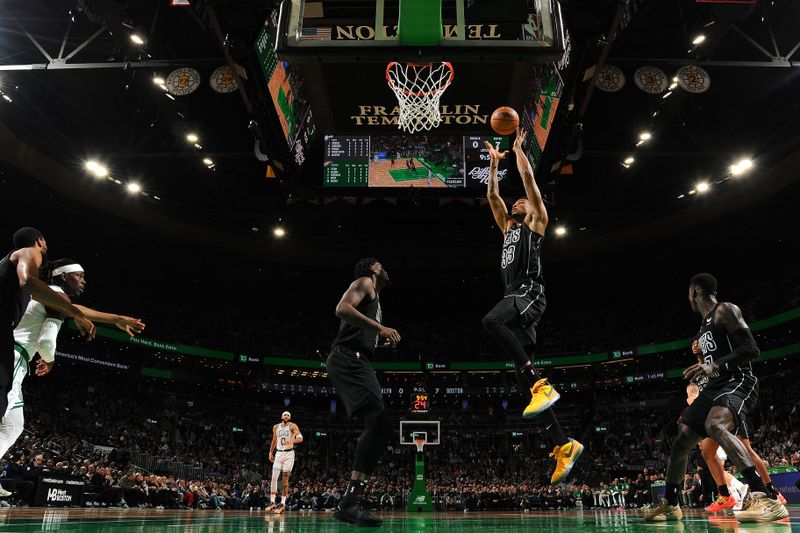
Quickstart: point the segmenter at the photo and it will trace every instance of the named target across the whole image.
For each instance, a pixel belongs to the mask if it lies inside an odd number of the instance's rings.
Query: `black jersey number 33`
[[[508,231],[504,239],[501,264],[501,268],[505,269],[515,261],[517,254],[517,243],[520,241],[521,227]]]

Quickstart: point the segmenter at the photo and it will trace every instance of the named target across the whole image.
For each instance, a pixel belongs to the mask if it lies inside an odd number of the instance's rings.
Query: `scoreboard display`
[[[510,137],[495,135],[446,136],[425,135],[421,136],[398,135],[325,135],[323,186],[330,187],[370,187],[465,188],[484,189],[488,182],[490,157],[485,143],[489,142],[501,152],[510,148]],[[503,181],[515,159],[511,156],[501,160],[498,170],[498,180]]]
[[[425,414],[429,412],[431,406],[429,394],[425,392],[415,392],[411,394],[411,404],[410,409],[412,414]]]
[[[370,136],[336,136],[326,135],[325,140],[324,186],[351,187],[367,187],[369,175],[370,145]]]

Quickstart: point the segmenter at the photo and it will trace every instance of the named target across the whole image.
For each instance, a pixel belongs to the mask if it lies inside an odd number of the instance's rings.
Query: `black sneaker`
[[[378,527],[382,525],[382,520],[369,513],[363,506],[363,497],[354,498],[350,501],[342,500],[336,508],[334,512],[334,517],[340,520],[361,526],[374,527]]]

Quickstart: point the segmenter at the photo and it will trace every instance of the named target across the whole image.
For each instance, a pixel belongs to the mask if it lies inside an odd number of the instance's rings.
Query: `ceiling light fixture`
[[[696,46],[701,44],[706,40],[706,36],[703,34],[699,34],[693,39],[692,44]]]
[[[199,139],[198,135],[194,133],[190,133],[186,135],[186,140],[191,143],[197,143]]]
[[[130,38],[133,43],[137,45],[143,45],[144,43],[144,39],[139,35],[135,33],[134,33],[130,35]]]
[[[278,238],[282,238],[286,235],[286,231],[281,226],[277,227],[273,230],[273,235]]]
[[[555,230],[555,234],[558,236],[562,236],[566,235],[567,231],[565,226],[562,225],[562,226],[557,227]]]
[[[131,182],[127,184],[126,188],[130,193],[135,194],[140,192],[141,191],[141,187],[138,183],[134,182]]]

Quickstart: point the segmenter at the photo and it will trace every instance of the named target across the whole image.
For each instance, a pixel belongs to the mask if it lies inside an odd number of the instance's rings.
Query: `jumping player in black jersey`
[[[364,526],[381,526],[382,520],[370,514],[363,506],[364,490],[368,479],[372,474],[392,432],[392,426],[384,406],[380,385],[370,361],[380,340],[383,345],[395,346],[401,339],[399,333],[394,329],[383,326],[379,292],[390,283],[388,274],[379,261],[373,258],[364,258],[357,263],[354,271],[355,279],[344,294],[336,308],[336,315],[341,321],[339,329],[326,363],[328,375],[343,403],[349,416],[363,418],[366,427],[357,442],[351,476],[347,489],[333,515],[340,520]]]
[[[42,233],[34,228],[26,227],[15,232],[13,240],[14,251],[5,256],[0,262],[0,414],[5,413],[8,403],[8,394],[13,384],[15,351],[13,330],[18,324],[32,297],[46,306],[74,319],[79,331],[89,339],[94,337],[95,327],[78,308],[67,301],[39,278],[42,265],[46,265],[47,243]]]
[[[683,371],[685,379],[702,384],[702,390],[692,404],[685,409],[678,422],[678,435],[673,444],[668,462],[666,476],[666,499],[645,514],[645,521],[681,520],[682,514],[678,501],[680,485],[686,471],[688,453],[702,438],[709,437],[720,445],[750,488],[750,494],[736,518],[743,522],[761,522],[784,519],[789,513],[773,493],[767,489],[743,443],[735,435],[736,430],[756,404],[758,395],[758,381],[752,371],[751,361],[759,355],[760,351],[738,307],[731,303],[717,301],[717,281],[711,274],[701,273],[690,279],[689,300],[693,311],[703,317],[697,337],[704,359]]]
[[[548,221],[548,215],[539,189],[534,179],[532,167],[523,149],[526,133],[518,128],[513,150],[527,196],[514,202],[510,215],[499,191],[497,175],[499,161],[507,156],[507,150],[501,153],[487,141],[486,145],[490,156],[490,167],[487,196],[495,220],[504,238],[501,261],[501,273],[504,286],[504,298],[481,320],[484,327],[506,354],[513,358],[520,374],[531,390],[532,398],[522,415],[527,419],[539,415],[545,423],[555,447],[551,455],[557,462],[550,484],[557,484],[565,479],[583,451],[583,447],[578,441],[566,437],[551,407],[560,397],[555,389],[536,373],[532,363],[536,340],[536,328],[546,306],[541,263],[541,250]]]

